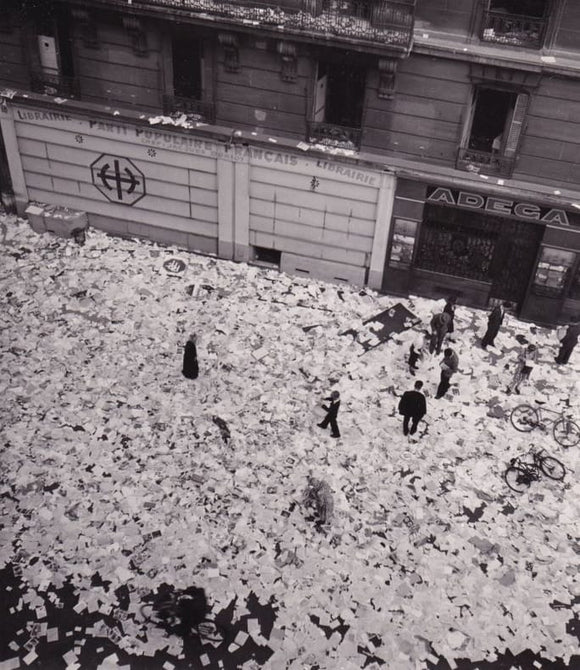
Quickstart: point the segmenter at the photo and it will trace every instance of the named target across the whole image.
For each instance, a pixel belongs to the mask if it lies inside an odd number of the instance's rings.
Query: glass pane
[[[399,219],[395,220],[390,257],[390,264],[394,266],[401,266],[406,267],[410,265],[412,261],[417,229],[417,222]]]
[[[560,293],[566,282],[567,275],[575,260],[575,254],[572,252],[558,249],[548,248],[544,248],[535,274],[534,283],[538,286],[553,290]]]

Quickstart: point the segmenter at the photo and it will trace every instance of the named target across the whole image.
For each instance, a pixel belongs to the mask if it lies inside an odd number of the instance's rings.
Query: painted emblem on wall
[[[92,181],[96,188],[110,201],[132,206],[146,195],[145,175],[133,163],[130,159],[106,154],[103,154],[91,164]]]

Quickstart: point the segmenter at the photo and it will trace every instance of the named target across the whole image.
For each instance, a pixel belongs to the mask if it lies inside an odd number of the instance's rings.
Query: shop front
[[[70,105],[56,109],[39,102],[13,101],[0,111],[0,127],[11,143],[10,167],[20,214],[31,204],[64,206],[85,213],[90,225],[117,235],[141,237],[228,259],[253,262],[298,275],[380,288],[396,177],[379,170],[317,154],[281,142],[235,141],[231,133],[160,125],[158,120],[116,116],[111,119]]]
[[[389,245],[382,287],[385,292],[412,293],[438,298],[453,295],[462,303],[485,308],[499,301],[510,301],[521,317],[545,323],[554,323],[563,315],[577,311],[573,296],[578,266],[575,250],[580,248],[580,216],[567,210],[509,197],[504,193],[496,195],[434,184],[400,180],[397,185]]]

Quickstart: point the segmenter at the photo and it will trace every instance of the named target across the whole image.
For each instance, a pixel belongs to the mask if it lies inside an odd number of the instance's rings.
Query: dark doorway
[[[174,96],[193,99],[200,99],[202,91],[202,69],[201,64],[202,58],[201,45],[195,35],[184,33],[179,33],[173,36],[173,80]]]
[[[71,18],[69,8],[58,4],[55,17],[56,21],[56,35],[58,47],[60,74],[65,77],[71,78],[75,77],[73,47],[73,42],[71,32]]]
[[[326,80],[325,88],[324,111],[322,122],[353,128],[360,128],[362,123],[362,115],[364,103],[366,71],[364,66],[343,62],[328,62],[320,61],[318,68],[318,82]]]
[[[475,107],[468,148],[489,153],[495,148],[500,149],[505,130],[510,121],[517,98],[516,93],[487,88],[477,88],[475,95]],[[494,148],[494,139],[497,143]]]
[[[490,297],[505,300],[519,304],[523,301],[536,258],[543,232],[542,226],[504,217],[490,216],[472,211],[426,204],[424,221],[421,226],[415,266],[422,269],[468,279],[491,283]]]

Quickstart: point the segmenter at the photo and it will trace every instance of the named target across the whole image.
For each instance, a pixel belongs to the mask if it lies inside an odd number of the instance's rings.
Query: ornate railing
[[[215,120],[215,108],[212,103],[184,97],[177,96],[163,95],[163,104],[164,114],[168,115],[174,113],[184,113],[189,116],[194,116],[206,122],[211,123]]]
[[[40,71],[31,72],[31,91],[38,93],[69,98],[79,98],[79,90],[78,79],[74,77],[66,77],[58,73],[52,74]]]
[[[484,13],[482,28],[481,39],[485,41],[532,48],[540,48],[543,44],[547,22],[546,18],[533,17],[509,14],[493,10],[489,10]]]
[[[487,152],[466,148],[460,148],[458,152],[456,168],[473,172],[482,172],[504,176],[511,176],[514,165],[514,158],[502,156],[501,154]]]
[[[312,143],[321,144],[326,146],[345,149],[358,150],[361,141],[362,131],[360,128],[354,128],[342,126],[325,122],[311,122],[308,131],[308,141]]]
[[[413,32],[415,0],[280,0],[269,3],[250,0],[134,0],[128,5],[126,0],[93,0],[93,4],[115,5],[134,12],[140,9],[164,8],[177,10],[202,18],[205,14],[213,20],[217,17],[252,26],[270,26],[278,30],[305,32],[314,36],[333,36],[374,42],[406,48],[410,46]]]

